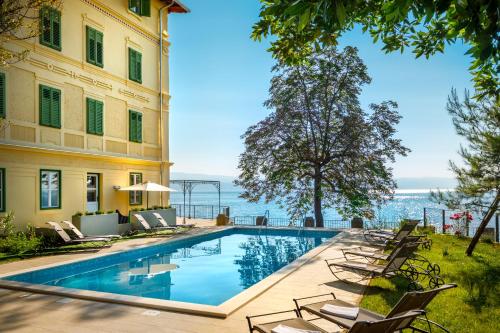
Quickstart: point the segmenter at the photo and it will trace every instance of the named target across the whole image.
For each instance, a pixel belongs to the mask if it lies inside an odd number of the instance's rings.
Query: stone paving
[[[340,248],[360,245],[362,237],[356,232],[348,230],[346,236],[341,238],[331,246],[295,271],[224,319],[212,318],[172,312],[153,310],[130,306],[66,298],[55,296],[0,289],[0,332],[97,332],[101,333],[112,332],[172,332],[187,333],[202,332],[206,333],[217,332],[248,332],[245,316],[270,312],[293,309],[292,298],[302,297],[334,292],[337,298],[359,304],[365,285],[349,285],[335,280],[324,263],[324,259],[341,257]],[[0,274],[33,267],[82,258],[93,254],[61,255],[36,258],[0,265]],[[115,243],[112,248],[100,250],[102,253],[135,247],[165,241],[165,238],[144,238]],[[316,323],[332,332],[336,332],[340,329],[332,324],[316,320]],[[206,228],[214,228],[212,223],[205,221],[191,233],[202,232]]]

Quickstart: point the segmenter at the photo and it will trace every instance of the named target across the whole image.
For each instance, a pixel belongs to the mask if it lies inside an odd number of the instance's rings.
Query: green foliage
[[[14,214],[11,210],[11,212],[9,212],[5,215],[0,217],[0,236],[3,237],[7,237],[14,233],[14,226],[13,222],[14,218]]]
[[[10,41],[26,40],[38,36],[42,30],[39,27],[39,17],[38,13],[41,8],[48,6],[49,7],[58,8],[62,5],[62,0],[10,0],[8,1],[0,1],[0,67],[6,66],[12,63],[25,59],[29,51],[16,52],[4,47],[4,44]]]
[[[42,245],[42,238],[36,235],[34,228],[28,225],[27,229],[24,231],[20,231],[16,232],[13,222],[14,220],[14,214],[10,211],[7,215],[0,217],[0,234],[3,238],[0,238],[0,252],[9,254],[9,255],[25,253],[26,252],[36,252]]]
[[[451,332],[457,333],[480,332],[500,332],[500,324],[498,320],[500,314],[500,281],[498,277],[500,273],[500,247],[496,244],[479,244],[473,256],[467,257],[464,252],[469,240],[458,239],[449,235],[432,235],[433,246],[431,250],[419,250],[420,254],[428,258],[431,262],[439,264],[441,268],[441,276],[447,283],[457,283],[459,287],[445,291],[433,300],[426,309],[429,318],[441,324]],[[407,284],[397,279],[386,279],[378,278],[371,281],[361,302],[361,306],[380,313],[386,314],[405,292]]]
[[[451,0],[423,1],[401,0],[371,0],[363,1],[341,0],[261,0],[262,5],[259,21],[253,26],[252,39],[259,40],[273,34],[276,38],[271,41],[271,50],[276,58],[289,62],[300,62],[316,49],[326,45],[337,45],[339,37],[356,26],[361,26],[364,32],[369,32],[375,43],[379,41],[383,44],[382,50],[386,52],[403,51],[409,47],[417,58],[423,56],[427,58],[437,53],[443,53],[447,44],[454,43],[458,40],[471,45],[467,53],[473,58],[470,69],[479,99],[486,96],[499,96],[498,74],[500,70],[499,19],[498,0]]]
[[[95,215],[95,212],[86,211],[85,214],[86,216]]]
[[[371,80],[356,48],[347,47],[343,50],[328,47],[308,56],[306,64],[289,65],[281,62],[273,70],[276,75],[272,78],[268,101],[264,105],[272,111],[265,119],[250,127],[242,137],[245,142],[245,152],[240,156],[239,167],[241,174],[235,183],[245,189],[241,197],[253,202],[263,199],[267,201],[275,200],[283,207],[287,207],[291,219],[297,219],[314,210],[317,225],[322,227],[322,210],[333,206],[346,216],[365,216],[373,214],[372,208],[375,203],[380,203],[390,197],[396,185],[392,178],[392,170],[387,166],[399,155],[405,155],[408,151],[394,135],[400,118],[396,103],[390,101],[369,105],[369,111],[364,111],[360,106],[358,97],[364,84],[368,84]]]
[[[96,215],[100,215],[104,214],[104,212],[100,210],[99,210],[95,212]]]
[[[105,212],[107,213],[105,214],[112,214],[116,212],[113,210],[109,210]]]
[[[461,147],[459,153],[463,161],[462,166],[450,161],[451,168],[457,178],[458,184],[455,191],[444,193],[440,191],[431,193],[431,198],[438,202],[444,203],[451,209],[485,211],[482,223],[467,252],[471,254],[481,234],[488,222],[498,210],[500,198],[500,105],[496,98],[486,98],[478,102],[471,100],[467,91],[463,102],[459,100],[455,90],[453,90],[447,104],[447,110],[451,114],[457,134],[465,139],[466,145]]]

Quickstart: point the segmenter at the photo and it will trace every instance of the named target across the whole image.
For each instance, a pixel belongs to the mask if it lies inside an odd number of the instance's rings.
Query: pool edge
[[[35,269],[25,269],[0,275],[0,288],[67,297],[93,301],[112,303],[147,308],[219,318],[225,318],[266,291],[333,245],[340,239],[349,234],[346,230],[326,229],[330,231],[338,231],[339,233],[327,241],[316,247],[282,268],[221,304],[217,306],[142,297],[110,293],[61,287],[27,283],[7,280],[3,280],[3,278],[36,270],[40,270],[59,266],[128,251],[136,250],[139,248],[153,245],[146,245],[130,249],[101,254],[92,255],[85,258],[71,260],[40,266]],[[250,228],[252,227],[231,226],[208,231],[194,235],[187,235],[155,244],[158,245],[173,241],[199,236],[234,228]],[[295,228],[275,228],[279,229],[297,229]]]

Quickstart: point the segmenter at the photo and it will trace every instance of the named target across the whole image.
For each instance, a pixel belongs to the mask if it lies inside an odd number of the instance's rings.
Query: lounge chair
[[[277,327],[281,325],[284,329],[288,328],[287,332],[301,332],[305,330],[311,333],[327,333],[327,331],[302,318],[297,310],[291,310],[287,311],[284,311],[253,316],[246,316],[250,333],[256,332],[265,333],[273,333],[277,332]],[[391,333],[410,327],[411,323],[420,315],[424,315],[425,311],[409,311],[407,313],[387,319],[367,321],[358,321],[346,332],[351,333]],[[295,313],[296,317],[275,321],[252,325],[252,319],[260,317],[275,315],[281,315],[288,312]]]
[[[72,239],[64,230],[59,224],[55,222],[50,221],[46,223],[63,239],[63,241],[67,244],[75,244],[93,242],[109,242],[110,240],[109,238],[95,237],[89,237],[82,239]]]
[[[413,232],[417,225],[418,225],[419,221],[411,220],[413,221],[409,221],[402,226],[397,233],[390,233],[371,230],[368,230],[363,233],[365,240],[371,243],[378,243],[379,245],[396,244],[398,243],[406,237],[412,232]]]
[[[337,299],[333,293],[294,299],[299,316],[302,317],[302,310],[334,323],[343,328],[349,329],[354,326],[357,321],[373,321],[387,319],[412,311],[423,311],[432,300],[442,291],[456,287],[456,284],[447,284],[435,289],[424,291],[419,291],[407,292],[389,312],[386,316],[381,314],[364,309],[350,303]],[[320,310],[327,304],[330,305],[351,308],[359,308],[358,316],[354,319],[326,313]],[[333,299],[301,305],[300,302],[316,298],[324,297],[332,295]],[[428,324],[432,324],[441,328],[447,331],[445,328],[435,322],[429,321],[425,318],[420,320],[428,321]]]
[[[393,246],[391,253],[387,254],[382,251],[373,251],[373,249],[366,249],[362,247],[349,248],[341,249],[342,252],[345,259],[348,260],[352,257],[356,257],[365,259],[369,262],[373,263],[378,260],[390,261],[395,254],[398,248],[405,244],[410,243],[415,243],[421,245],[422,241],[420,236],[412,236],[410,235],[401,240],[394,248]],[[433,275],[440,275],[440,266],[431,262],[425,257],[414,252],[409,260],[413,266],[417,266],[428,271],[432,272]]]
[[[78,238],[78,239],[93,238],[99,237],[100,238],[114,239],[121,238],[121,236],[119,235],[100,235],[86,236],[75,226],[69,221],[62,221],[62,223],[66,225]]]
[[[357,282],[374,277],[392,277],[396,275],[403,275],[403,273],[407,273],[407,270],[403,270],[402,267],[411,256],[418,246],[415,242],[403,245],[397,249],[391,259],[384,265],[372,264],[364,262],[351,261],[337,262],[331,262],[337,259],[326,259],[325,261],[332,274],[338,279],[345,282]],[[347,278],[343,279],[338,275],[343,272],[351,272],[361,277],[355,281],[351,281]],[[414,281],[413,276],[404,275],[411,280]],[[335,272],[331,267],[336,268]]]
[[[151,231],[168,230],[174,230],[177,228],[168,226],[166,227],[162,226],[158,226],[152,227],[151,226],[145,219],[142,215],[138,214],[133,214],[133,215],[139,222],[143,228],[145,230],[149,232]]]
[[[153,212],[153,214],[158,220],[161,225],[161,226],[165,227],[174,228],[178,228],[182,227],[191,228],[195,226],[194,224],[181,224],[169,225],[165,220],[159,213],[155,212]]]

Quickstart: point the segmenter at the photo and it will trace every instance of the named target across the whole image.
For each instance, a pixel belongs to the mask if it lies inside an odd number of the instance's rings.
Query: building
[[[14,212],[16,225],[20,227],[30,224],[41,226],[47,221],[69,219],[77,212],[119,210],[126,215],[132,207],[143,207],[146,203],[141,194],[116,191],[117,187],[149,180],[167,185],[169,181],[169,92],[167,24],[169,13],[185,13],[189,10],[176,0],[64,0],[61,8],[45,8],[40,12],[42,30],[40,37],[32,40],[10,42],[6,47],[15,51],[30,50],[27,59],[0,70],[0,115],[6,124],[0,131],[0,214],[10,211]],[[167,194],[150,196],[148,204],[166,206],[169,200]]]

